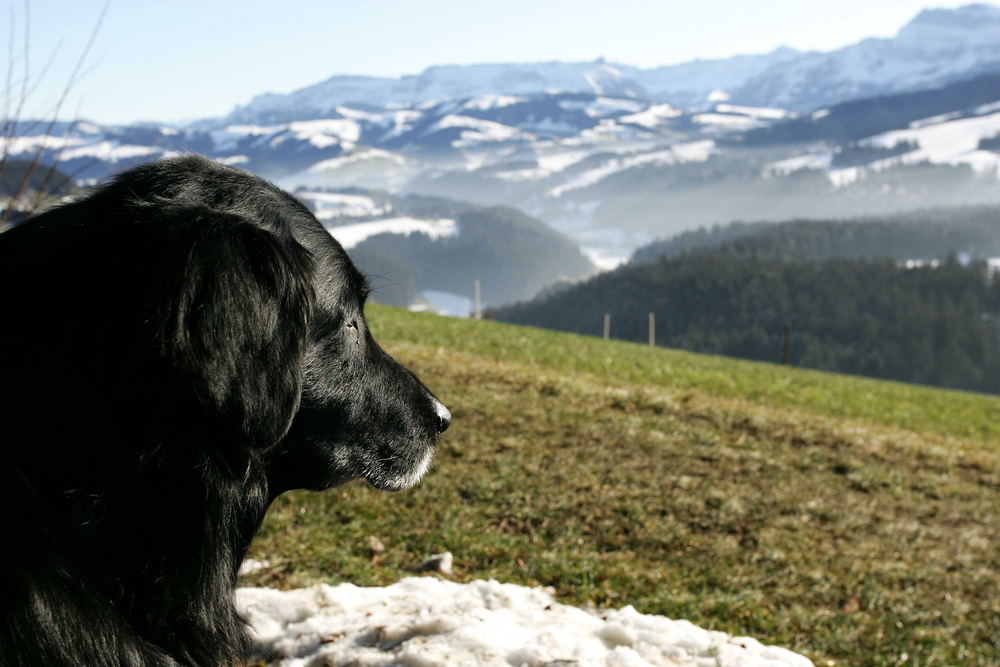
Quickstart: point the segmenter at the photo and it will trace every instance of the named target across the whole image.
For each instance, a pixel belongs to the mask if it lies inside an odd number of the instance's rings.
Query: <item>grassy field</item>
[[[442,441],[435,468],[418,488],[393,496],[358,485],[321,493],[289,493],[275,503],[250,554],[274,565],[245,582],[291,588],[319,581],[383,585],[410,574],[409,568],[431,553],[449,550],[456,556],[455,580],[494,578],[507,582],[553,586],[566,603],[619,607],[630,603],[642,612],[685,618],[705,627],[752,636],[802,652],[821,665],[997,665],[1000,654],[1000,398],[727,359],[492,323],[449,319],[372,306],[368,315],[383,346],[416,371],[454,412],[455,422]],[[387,549],[375,554],[368,538],[379,537]]]

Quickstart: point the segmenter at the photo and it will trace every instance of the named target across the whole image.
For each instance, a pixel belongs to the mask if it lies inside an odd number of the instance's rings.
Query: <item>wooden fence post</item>
[[[786,365],[789,363],[789,352],[790,332],[790,328],[788,324],[785,324],[783,331],[783,340],[782,363]]]
[[[648,317],[648,337],[650,346],[655,346],[655,315],[653,312],[649,312]]]
[[[603,339],[609,339],[610,335],[610,313],[604,313],[603,330]]]
[[[474,319],[478,320],[482,320],[481,301],[481,283],[480,279],[475,279],[474,284]]]

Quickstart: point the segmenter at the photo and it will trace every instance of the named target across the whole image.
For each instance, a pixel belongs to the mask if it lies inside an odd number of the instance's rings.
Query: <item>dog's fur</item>
[[[415,484],[427,469],[437,434],[448,426],[450,414],[413,375],[382,351],[369,334],[362,311],[368,287],[343,250],[298,200],[253,175],[191,155],[147,164],[126,172],[84,199],[48,211],[0,235],[0,380],[3,386],[0,425],[0,503],[5,516],[0,575],[0,665],[229,665],[245,659],[249,641],[231,600],[238,566],[272,499],[292,488],[324,489],[359,477],[382,489],[399,490]]]

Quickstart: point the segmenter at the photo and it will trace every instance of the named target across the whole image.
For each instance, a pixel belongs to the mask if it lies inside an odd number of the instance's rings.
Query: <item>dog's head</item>
[[[433,440],[451,424],[450,411],[409,372],[380,347],[371,335],[363,311],[370,287],[340,246],[298,202],[299,215],[291,215],[293,237],[308,251],[312,264],[312,283],[316,296],[307,325],[301,388],[301,403],[272,463],[272,484],[280,488],[302,486],[321,489],[359,476],[382,490],[401,490],[417,484],[430,465]]]
[[[32,394],[56,387],[75,397],[63,422],[33,426],[45,441],[64,442],[67,475],[82,465],[114,485],[116,473],[93,459],[95,449],[128,448],[144,459],[164,457],[183,467],[193,447],[237,475],[254,466],[266,475],[272,495],[294,488],[322,489],[361,477],[380,489],[397,490],[413,486],[428,468],[436,438],[450,424],[450,412],[410,373],[379,347],[370,334],[363,312],[368,286],[343,249],[298,200],[254,175],[191,155],[147,164],[127,172],[85,199],[58,208],[3,234],[1,277],[13,282],[13,293],[0,308],[23,327],[4,331],[3,369],[19,388],[12,410],[23,412],[25,423],[42,415]],[[77,446],[83,436],[100,446]],[[104,453],[108,461],[123,457]]]

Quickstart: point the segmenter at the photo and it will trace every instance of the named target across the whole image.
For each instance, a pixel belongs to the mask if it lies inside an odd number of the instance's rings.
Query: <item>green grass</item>
[[[317,494],[292,492],[277,500],[251,552],[275,565],[247,582],[290,587],[320,581],[380,585],[396,581],[425,556],[446,549],[455,553],[457,581],[492,577],[514,583],[553,586],[566,603],[625,606],[791,647],[824,664],[995,665],[1000,647],[1000,398],[706,356],[486,322],[469,322],[372,306],[369,313],[376,335],[390,351],[415,370],[453,410],[456,422],[442,440],[435,468],[415,490],[389,495],[358,485]],[[388,549],[380,554],[370,550],[368,536],[380,537]]]

